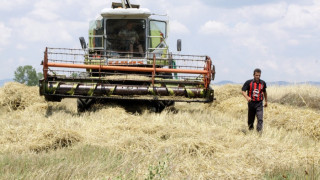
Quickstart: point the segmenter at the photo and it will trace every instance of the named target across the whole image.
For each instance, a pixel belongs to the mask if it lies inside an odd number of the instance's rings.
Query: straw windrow
[[[216,87],[215,92],[218,100],[211,104],[176,103],[175,109],[168,109],[160,114],[149,113],[145,111],[140,114],[129,113],[124,109],[115,105],[105,106],[94,106],[92,110],[79,115],[76,111],[76,101],[67,99],[59,103],[47,103],[38,96],[37,88],[14,83],[5,85],[0,91],[0,127],[0,179],[69,179],[147,179],[151,177],[169,179],[259,179],[276,177],[280,175],[292,177],[296,179],[318,177],[320,161],[319,130],[320,117],[319,108],[302,105],[278,102],[287,93],[293,93],[295,86],[289,87],[269,87],[269,107],[265,109],[265,123],[263,135],[246,130],[247,104],[241,94],[241,85],[228,85]],[[310,104],[309,96],[301,94],[306,104]],[[277,96],[278,92],[283,92],[283,96]],[[19,106],[14,105],[17,101],[21,102]],[[314,94],[311,88],[306,88],[312,92],[308,94]]]

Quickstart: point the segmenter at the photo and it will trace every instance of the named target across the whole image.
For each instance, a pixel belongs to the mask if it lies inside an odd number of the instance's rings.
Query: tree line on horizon
[[[39,85],[39,81],[42,77],[43,79],[43,74],[40,72],[36,72],[35,68],[30,65],[26,65],[24,66],[20,66],[15,70],[14,75],[14,81],[17,82],[24,84],[28,86],[37,86]]]

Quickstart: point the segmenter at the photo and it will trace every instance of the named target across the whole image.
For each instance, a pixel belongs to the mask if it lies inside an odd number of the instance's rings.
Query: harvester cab
[[[40,80],[40,95],[44,95],[47,101],[60,101],[64,98],[78,98],[78,111],[83,111],[89,108],[93,102],[105,100],[106,101],[121,101],[127,104],[134,103],[138,101],[148,103],[160,112],[167,106],[172,105],[176,102],[203,102],[205,103],[214,101],[214,92],[209,83],[214,79],[215,70],[211,60],[208,56],[174,54],[170,52],[166,41],[168,37],[168,20],[155,19],[153,14],[148,9],[142,8],[138,5],[131,4],[129,0],[122,0],[122,3],[112,3],[112,7],[103,9],[99,17],[89,23],[89,30],[88,45],[84,38],[80,36],[81,49],[59,48],[46,48],[42,64],[43,68],[44,79]],[[181,49],[181,42],[179,39],[178,44],[178,49]]]
[[[126,64],[130,63],[137,64],[147,64],[147,59],[155,55],[158,57],[166,57],[168,54],[168,47],[166,43],[167,35],[167,26],[168,22],[165,20],[158,20],[150,18],[151,12],[147,9],[142,8],[138,5],[131,5],[129,0],[126,1],[122,0],[122,3],[113,3],[111,8],[103,9],[100,16],[95,20],[91,21],[89,27],[89,40],[88,49],[89,55],[100,57],[106,55],[108,64]]]

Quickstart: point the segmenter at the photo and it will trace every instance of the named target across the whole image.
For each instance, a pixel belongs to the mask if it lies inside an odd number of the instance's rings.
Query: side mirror
[[[83,50],[85,50],[87,48],[85,39],[83,38],[85,37],[79,37],[80,43]]]
[[[181,45],[182,47],[181,40],[182,39],[178,39],[177,42],[177,51],[180,52],[181,50]]]

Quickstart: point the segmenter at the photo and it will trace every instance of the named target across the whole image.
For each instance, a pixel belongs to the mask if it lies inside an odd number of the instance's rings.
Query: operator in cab
[[[119,34],[118,34],[121,39],[121,41],[125,51],[130,53],[131,57],[133,55],[135,49],[137,48],[140,56],[143,57],[144,55],[143,48],[139,41],[139,36],[137,32],[136,32],[134,28],[134,24],[132,22],[128,22],[125,29],[120,30]]]

